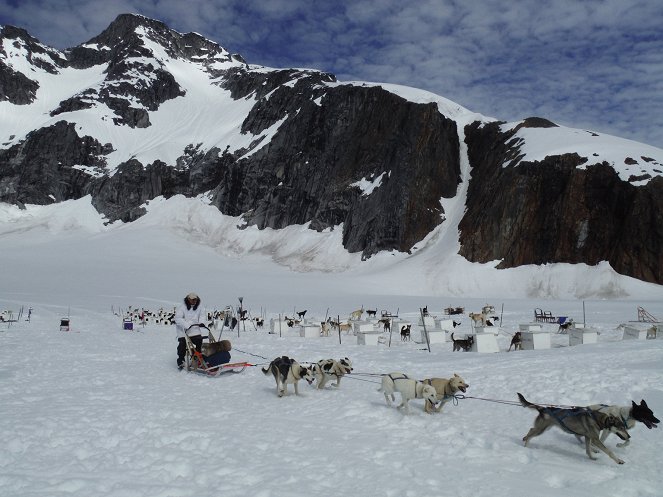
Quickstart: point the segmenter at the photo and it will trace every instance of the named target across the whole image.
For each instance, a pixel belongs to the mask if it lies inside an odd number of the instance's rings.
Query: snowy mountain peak
[[[147,213],[147,204],[158,197],[187,196],[201,199],[224,215],[240,218],[236,225],[264,230],[303,226],[317,232],[340,231],[342,248],[367,258],[390,251],[431,258],[441,267],[449,254],[501,268],[562,262],[596,264],[606,261],[620,273],[663,284],[663,271],[658,256],[663,237],[655,222],[663,216],[663,150],[605,135],[559,126],[541,117],[510,123],[484,117],[438,95],[402,86],[362,82],[340,83],[333,75],[313,70],[281,69],[253,66],[197,33],[181,34],[157,20],[123,13],[99,35],[62,53],[44,46],[19,28],[3,27],[0,60],[0,201],[16,204],[46,204],[90,197],[92,206],[110,221],[134,221]]]

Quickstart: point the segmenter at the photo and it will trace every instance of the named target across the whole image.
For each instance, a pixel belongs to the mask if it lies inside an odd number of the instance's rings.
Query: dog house
[[[598,331],[594,329],[590,328],[581,328],[577,329],[572,327],[569,331],[569,345],[572,346],[586,344],[593,344],[598,342]]]
[[[443,330],[437,329],[429,329],[427,326],[425,333],[422,327],[420,330],[420,339],[415,341],[421,343],[426,344],[426,331],[428,335],[428,339],[430,344],[441,343],[445,343],[447,340],[447,332]]]
[[[630,326],[628,325],[624,327],[623,338],[624,340],[629,339],[645,340],[647,336],[647,328],[643,327]]]
[[[62,318],[60,322],[60,331],[70,331],[70,319],[68,318]]]
[[[433,320],[435,325],[434,328],[440,330],[449,331],[453,331],[454,329],[454,320],[452,319],[441,318]]]
[[[311,323],[308,323],[300,325],[300,337],[307,338],[319,338],[321,335],[321,327],[319,324]]]
[[[521,342],[523,350],[530,350],[551,349],[551,342],[550,333],[541,331],[521,331]]]
[[[300,336],[300,325],[288,325],[293,321],[288,321],[283,319],[273,318],[270,321],[270,334],[276,334],[282,336]]]
[[[500,328],[495,326],[482,326],[478,325],[480,326],[475,326],[474,329],[475,333],[480,334],[490,334],[497,335],[499,332]]]
[[[492,353],[499,352],[499,348],[497,344],[496,336],[491,333],[477,333],[468,335],[468,337],[473,335],[474,339],[471,350],[474,352],[487,353]]]
[[[542,325],[539,323],[522,323],[524,324],[519,324],[519,331],[524,332],[541,332],[542,330]]]
[[[375,331],[375,324],[371,322],[367,321],[353,321],[352,324],[354,333],[356,334],[362,332],[371,332]]]
[[[380,337],[384,335],[378,331],[361,331],[356,333],[357,339],[357,345],[378,345]]]
[[[419,326],[424,326],[424,324],[428,330],[433,329],[435,326],[435,319],[433,316],[429,315],[425,315],[419,318]]]

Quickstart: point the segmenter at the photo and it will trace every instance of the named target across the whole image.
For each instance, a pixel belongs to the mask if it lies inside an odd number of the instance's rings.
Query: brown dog
[[[513,335],[513,336],[509,347],[507,351],[508,352],[510,351],[512,347],[514,347],[514,351],[521,350],[522,350],[522,336],[520,330]]]
[[[423,380],[423,383],[433,386],[435,388],[437,401],[441,403],[436,407],[426,399],[424,411],[428,413],[440,412],[446,402],[450,401],[458,391],[465,393],[469,385],[457,374],[455,372],[453,377],[449,379],[443,378],[431,378]]]

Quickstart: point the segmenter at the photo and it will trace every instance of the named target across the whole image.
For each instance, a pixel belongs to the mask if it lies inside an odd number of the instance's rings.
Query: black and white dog
[[[631,406],[623,406],[599,404],[587,406],[593,411],[614,416],[621,420],[626,431],[635,427],[636,422],[642,422],[648,429],[655,428],[660,421],[656,416],[643,399],[640,404],[636,404],[633,400]],[[601,442],[605,441],[611,432],[610,430],[603,430],[600,437]],[[626,447],[630,442],[628,439],[623,442],[616,445],[619,447]]]
[[[343,376],[352,372],[352,361],[346,357],[337,361],[332,359],[321,360],[314,364],[313,365],[313,373],[317,381],[317,389],[323,389],[328,381],[335,378],[336,382],[333,386],[340,387],[340,381]]]
[[[281,397],[287,394],[287,385],[293,383],[295,394],[299,396],[298,387],[298,381],[304,379],[310,384],[314,381],[314,377],[312,373],[312,369],[302,366],[295,360],[286,356],[275,358],[266,368],[262,368],[263,373],[266,375],[272,374],[276,382],[277,395]]]
[[[462,350],[466,352],[472,349],[474,341],[474,337],[471,335],[464,339],[454,339],[454,334],[452,331],[451,337],[453,344],[452,351],[458,351]]]

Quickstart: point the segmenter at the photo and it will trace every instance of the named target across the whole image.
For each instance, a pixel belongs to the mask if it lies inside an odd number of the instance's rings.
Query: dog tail
[[[269,366],[261,368],[262,372],[266,375],[268,375],[270,373],[271,367],[271,363]]]
[[[451,336],[452,341],[455,341],[454,337],[454,333],[452,331]]]
[[[528,401],[527,401],[521,393],[517,393],[518,397],[519,400],[523,407],[526,407],[534,409],[538,409],[539,406]]]

